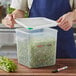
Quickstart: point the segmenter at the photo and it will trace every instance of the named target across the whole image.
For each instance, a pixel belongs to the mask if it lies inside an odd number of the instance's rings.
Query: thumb
[[[5,17],[8,18],[11,22],[13,19],[13,18],[12,14],[9,14]]]
[[[57,21],[59,24],[61,22],[62,18],[61,16]]]

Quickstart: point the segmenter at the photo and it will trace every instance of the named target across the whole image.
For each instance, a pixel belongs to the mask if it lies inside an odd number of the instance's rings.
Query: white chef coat
[[[26,11],[28,7],[30,9],[32,5],[33,1],[34,0],[12,0],[11,5],[11,7],[17,9],[21,10]],[[72,9],[75,9],[76,7],[76,0],[69,0],[70,4]]]

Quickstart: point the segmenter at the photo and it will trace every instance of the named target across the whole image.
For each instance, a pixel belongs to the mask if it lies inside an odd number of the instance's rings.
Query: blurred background
[[[13,27],[12,29],[5,27],[2,23],[1,25],[1,21],[6,15],[6,14],[10,13],[16,9],[10,8],[10,6],[11,0],[0,0],[0,55],[2,56],[6,56],[10,58],[17,58],[17,56],[16,51],[17,53],[16,44],[16,39],[15,32],[15,28],[19,28],[21,27],[16,25],[14,29]],[[73,25],[74,32],[75,44],[76,42],[76,23],[75,25]],[[26,13],[25,16],[28,16],[28,13]]]
[[[7,15],[5,14],[12,13],[10,12],[14,9],[12,8],[10,8],[10,6],[11,0],[0,0],[0,55],[2,56],[6,56],[10,58],[17,58],[16,51],[16,44],[15,37],[16,39],[15,34],[15,28],[11,29],[10,29],[6,27],[2,24],[1,25],[1,20]]]

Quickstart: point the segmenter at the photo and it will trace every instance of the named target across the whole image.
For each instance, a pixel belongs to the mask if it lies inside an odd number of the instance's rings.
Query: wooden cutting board
[[[31,69],[25,66],[18,64],[17,59],[12,59],[18,66],[18,68],[16,72],[14,73],[8,73],[4,71],[0,70],[0,76],[76,76],[76,59],[57,59],[56,65],[42,68],[35,69]],[[68,69],[61,71],[57,73],[52,73],[52,71],[56,69],[67,65],[68,67]]]

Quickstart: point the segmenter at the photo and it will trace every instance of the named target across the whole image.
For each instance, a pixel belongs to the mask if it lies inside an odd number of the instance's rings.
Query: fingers
[[[68,31],[72,26],[72,22],[70,22],[70,20],[67,20],[64,15],[63,17],[61,17],[57,20],[58,24],[59,27],[65,31]]]
[[[13,28],[14,27],[14,23],[15,23],[12,15],[8,14],[2,21],[2,23],[6,26],[10,28]]]
[[[62,24],[58,24],[59,27],[65,31],[67,31],[73,26],[67,23],[63,23],[65,24],[60,25]]]
[[[2,20],[2,24],[3,24],[7,27],[12,28],[10,27],[14,27],[14,23],[12,21],[5,19]]]
[[[12,20],[13,18],[14,17],[10,14],[8,14],[5,18],[9,20]]]
[[[21,18],[25,17],[24,14],[25,16],[25,12],[20,10],[15,10],[12,14],[8,14],[2,21],[2,23],[6,26],[11,28],[14,27],[15,22],[16,24],[15,19],[17,18]]]
[[[57,21],[58,23],[61,22],[62,18],[61,16]]]

